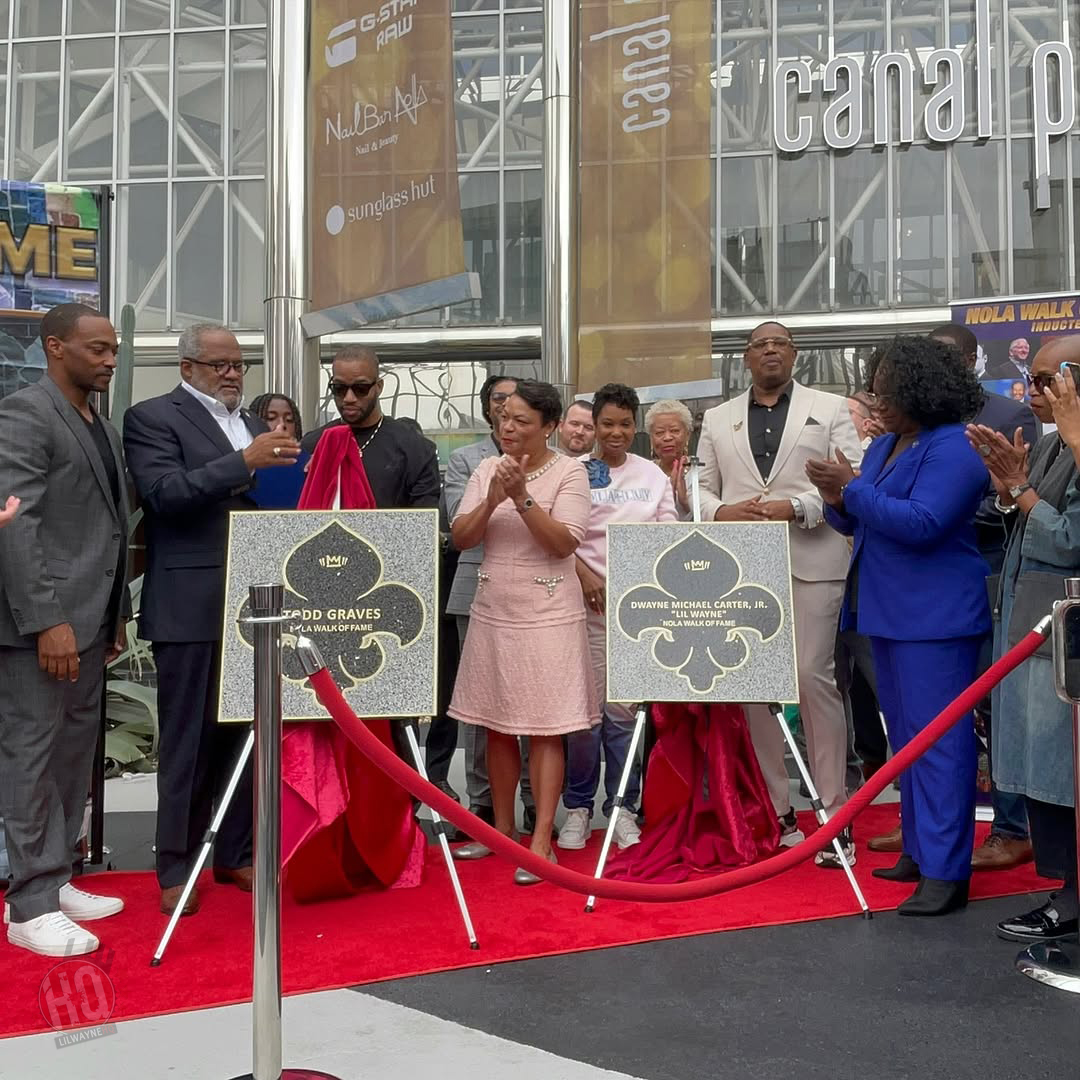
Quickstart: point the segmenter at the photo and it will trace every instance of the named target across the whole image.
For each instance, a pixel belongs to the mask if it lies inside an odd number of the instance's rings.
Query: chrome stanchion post
[[[1076,821],[1078,872],[1080,876],[1080,578],[1065,579],[1065,599],[1055,606],[1052,623],[1055,687],[1059,698],[1072,705],[1073,727],[1074,802]],[[1032,979],[1072,993],[1080,993],[1080,946],[1075,942],[1056,941],[1033,944],[1018,955],[1016,963],[1018,969]]]
[[[280,917],[281,813],[280,809],[282,713],[281,686],[281,633],[283,621],[284,585],[277,583],[252,585],[249,591],[250,623],[253,627],[254,647],[254,864],[253,1072],[236,1080],[337,1080],[328,1074],[304,1070],[282,1070]]]
[[[701,522],[700,472],[701,460],[695,456],[690,456],[687,461],[687,481],[693,516],[693,520],[696,524]]]

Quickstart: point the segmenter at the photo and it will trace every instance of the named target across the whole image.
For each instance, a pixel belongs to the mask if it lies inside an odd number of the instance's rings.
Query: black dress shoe
[[[924,877],[920,878],[919,885],[911,897],[899,906],[898,914],[906,916],[941,916],[966,907],[968,901],[969,881],[949,881]]]
[[[894,866],[886,868],[880,868],[872,870],[872,876],[884,880],[898,882],[918,882],[922,877],[917,863],[908,854],[902,854]]]
[[[1063,919],[1055,904],[1055,900],[1053,895],[1045,904],[1029,912],[1004,920],[997,925],[997,935],[1006,940],[1028,942],[1053,941],[1076,936],[1078,932],[1078,919]]]

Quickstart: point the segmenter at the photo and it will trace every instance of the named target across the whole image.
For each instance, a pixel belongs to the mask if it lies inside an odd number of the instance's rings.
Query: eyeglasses
[[[865,397],[866,406],[872,411],[880,410],[884,408],[890,408],[894,403],[894,398],[889,395],[885,395],[866,392]]]
[[[490,395],[490,402],[500,403],[505,402],[509,397],[513,395],[513,392],[494,391]]]
[[[374,382],[366,383],[361,382],[353,383],[346,383],[342,381],[332,380],[329,385],[330,391],[335,398],[344,398],[351,391],[357,399],[367,397],[378,383]]]
[[[789,337],[775,337],[768,337],[756,338],[750,341],[748,345],[748,350],[753,351],[761,351],[771,345],[776,348],[780,348],[793,346],[793,340]]]
[[[248,361],[203,361],[188,357],[184,357],[187,362],[201,366],[205,366],[212,369],[216,375],[222,376],[232,371],[244,376],[252,365]]]

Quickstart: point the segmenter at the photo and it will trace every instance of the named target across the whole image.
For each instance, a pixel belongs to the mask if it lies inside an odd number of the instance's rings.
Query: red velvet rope
[[[804,862],[828,844],[905,769],[989,693],[991,689],[1037,650],[1048,634],[1033,630],[949,705],[931,723],[892,758],[823,826],[804,842],[763,861],[725,873],[676,884],[651,884],[597,879],[550,862],[491,827],[420,776],[415,770],[375,738],[354,714],[326,668],[311,677],[311,683],[324,707],[348,738],[381,769],[413,795],[470,836],[483,843],[506,860],[572,892],[614,900],[649,902],[685,901],[709,897],[761,881]]]

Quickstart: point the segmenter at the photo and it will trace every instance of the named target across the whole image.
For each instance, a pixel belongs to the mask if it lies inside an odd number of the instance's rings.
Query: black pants
[[[1064,880],[1064,888],[1056,894],[1056,906],[1064,918],[1076,918],[1080,909],[1077,891],[1077,857],[1075,815],[1073,807],[1043,802],[1029,797],[1025,798],[1036,871],[1043,877]]]
[[[226,787],[248,733],[247,724],[218,724],[218,686],[221,656],[220,642],[156,643],[152,647],[158,675],[159,748],[156,862],[158,880],[162,888],[184,884],[212,817],[214,808]],[[214,867],[235,868],[252,865],[252,763],[250,759],[217,835],[213,855]]]
[[[458,739],[458,721],[447,715],[457,675],[459,655],[456,617],[450,616],[443,619],[440,625],[439,660],[438,671],[438,715],[432,718],[427,734],[425,756],[426,769],[432,783],[446,782]]]

